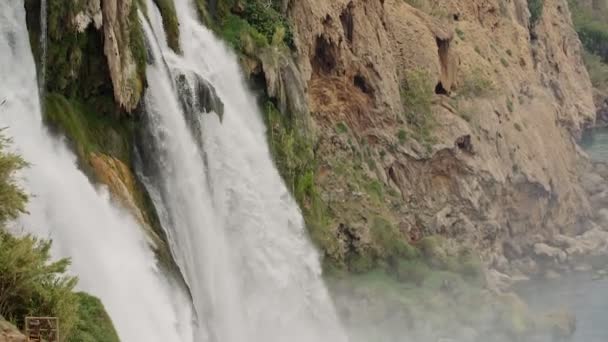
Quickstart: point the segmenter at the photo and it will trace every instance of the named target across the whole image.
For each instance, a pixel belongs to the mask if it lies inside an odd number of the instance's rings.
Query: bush
[[[245,6],[243,16],[247,22],[259,32],[266,37],[269,42],[272,41],[277,31],[284,31],[283,40],[287,46],[293,46],[293,36],[289,25],[285,18],[272,7],[261,3],[258,1],[249,1]]]
[[[530,23],[533,28],[538,22],[542,16],[544,5],[544,0],[528,0],[528,7],[531,15],[530,19]]]
[[[0,129],[0,231],[2,230],[5,223],[10,220],[17,218],[20,214],[25,212],[25,206],[28,198],[21,188],[17,183],[14,178],[15,173],[26,165],[22,158],[15,154],[4,152],[11,140],[4,137]],[[0,115],[2,115],[1,106],[0,108]]]
[[[104,308],[100,300],[83,292],[80,292],[75,294],[79,302],[78,313],[78,318],[75,331],[69,338],[69,342],[120,342],[111,320]]]
[[[491,91],[493,89],[493,85],[491,81],[484,77],[483,72],[479,69],[474,69],[471,73],[466,75],[460,89],[459,95],[466,97],[476,97],[484,95]]]
[[[416,128],[417,132],[421,133],[425,136],[429,134],[431,129],[435,122],[432,113],[432,109],[433,87],[430,81],[430,76],[425,72],[419,71],[409,72],[401,86],[401,96],[405,117],[408,123]]]
[[[64,337],[70,335],[76,321],[78,302],[72,291],[77,282],[76,278],[64,275],[70,260],[64,259],[50,263],[50,242],[39,240],[30,236],[19,238],[12,237],[4,231],[0,231],[0,290],[0,315],[16,323],[18,327],[23,328],[23,318],[27,316],[51,316],[58,317],[61,323],[61,332]]]
[[[372,240],[374,244],[379,258],[392,262],[399,258],[413,259],[419,256],[418,250],[414,247],[410,245],[405,241],[405,237],[400,234],[392,224],[385,219],[378,216],[373,219],[371,229]]]

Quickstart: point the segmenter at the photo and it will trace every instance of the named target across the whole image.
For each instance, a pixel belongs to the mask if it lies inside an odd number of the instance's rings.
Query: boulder
[[[606,189],[606,182],[599,174],[589,172],[581,177],[581,183],[585,191],[591,195],[598,193]]]
[[[536,243],[534,246],[534,254],[539,257],[544,258],[551,259],[559,263],[563,263],[567,261],[568,255],[562,250],[556,247],[550,246],[544,243]]]

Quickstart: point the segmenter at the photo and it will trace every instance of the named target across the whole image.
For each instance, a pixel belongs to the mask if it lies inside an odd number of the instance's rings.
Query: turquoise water
[[[568,275],[556,280],[535,281],[524,285],[516,291],[525,298],[531,309],[538,312],[563,309],[575,314],[577,321],[577,328],[572,341],[577,342],[608,342],[608,279],[593,280],[590,273]],[[583,148],[593,160],[608,162],[608,128],[601,128],[586,132],[581,142]]]
[[[608,162],[608,128],[597,128],[589,131],[585,133],[581,142],[581,145],[583,148],[590,156],[594,160],[604,161]]]
[[[574,314],[577,320],[576,330],[571,342],[608,342],[608,279],[592,280],[592,275],[586,273],[569,275],[556,280],[548,280],[528,283],[520,288],[518,292],[525,298],[531,309],[538,312],[565,309]]]

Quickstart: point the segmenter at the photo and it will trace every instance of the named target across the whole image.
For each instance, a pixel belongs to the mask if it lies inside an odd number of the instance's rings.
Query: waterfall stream
[[[148,0],[149,22],[143,26],[149,49],[149,65],[147,71],[149,87],[145,100],[145,112],[139,146],[141,176],[152,196],[167,234],[173,254],[190,289],[198,318],[199,336],[204,340],[223,342],[261,341],[280,342],[344,341],[345,339],[322,279],[319,257],[309,240],[299,208],[289,193],[273,163],[266,140],[264,124],[254,98],[246,88],[236,57],[200,23],[188,0],[177,0],[176,5],[180,26],[183,55],[176,55],[167,46],[160,15],[153,2]]]
[[[0,127],[7,127],[5,134],[13,138],[16,151],[32,164],[21,174],[24,187],[30,195],[29,214],[23,216],[12,228],[16,233],[30,233],[53,240],[53,257],[72,257],[71,269],[79,278],[79,288],[101,298],[115,325],[122,341],[190,341],[192,335],[190,305],[186,296],[170,286],[156,266],[155,256],[149,248],[141,230],[130,214],[112,205],[107,190],[95,188],[77,167],[76,158],[61,140],[50,135],[43,125],[40,105],[35,63],[30,49],[23,1],[0,1],[0,121]]]

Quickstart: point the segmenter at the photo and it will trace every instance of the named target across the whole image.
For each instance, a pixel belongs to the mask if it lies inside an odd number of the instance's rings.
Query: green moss
[[[179,53],[181,51],[180,47],[179,28],[179,22],[173,0],[154,0],[154,2],[158,8],[161,14],[164,28],[166,33],[167,42],[170,48]]]
[[[103,305],[99,299],[82,292],[76,293],[78,300],[78,319],[73,333],[68,340],[68,342],[120,342],[112,322]]]
[[[127,162],[131,160],[131,138],[133,134],[133,122],[124,117],[118,118],[103,114],[103,106],[114,106],[113,102],[98,102],[93,105],[85,104],[75,99],[69,99],[59,94],[49,93],[46,98],[46,119],[51,126],[64,132],[70,140],[78,155],[84,160],[88,160],[89,152],[102,152]]]

